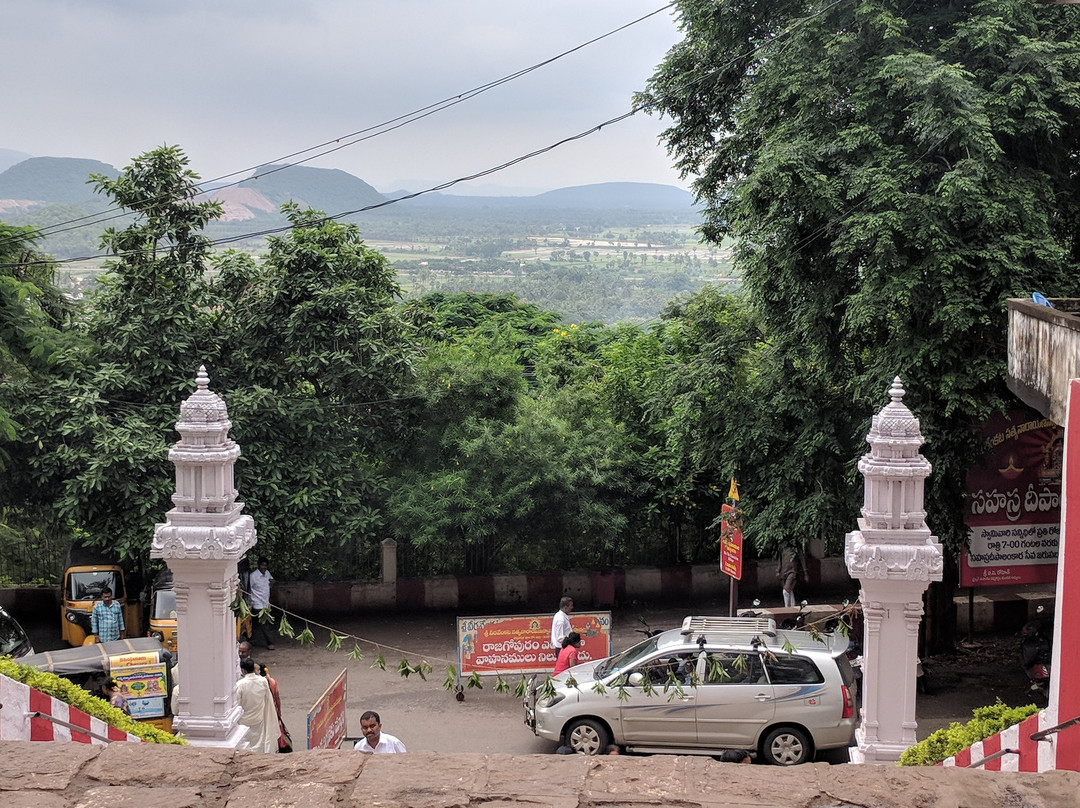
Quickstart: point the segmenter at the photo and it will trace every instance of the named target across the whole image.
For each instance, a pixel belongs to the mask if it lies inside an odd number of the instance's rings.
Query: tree
[[[382,534],[387,464],[399,450],[406,417],[400,395],[412,377],[417,354],[412,324],[395,308],[400,291],[386,258],[363,243],[356,226],[327,219],[323,213],[288,204],[282,207],[292,226],[286,235],[269,239],[269,253],[261,263],[243,254],[228,253],[215,262],[219,272],[213,291],[224,306],[215,322],[216,343],[222,347],[221,385],[227,391],[234,436],[245,452],[236,466],[245,500],[259,528],[261,548],[275,556],[276,569],[324,577],[371,574]]]
[[[127,228],[106,230],[101,245],[116,255],[85,319],[71,324],[51,354],[49,372],[28,377],[18,388],[18,418],[24,425],[16,437],[23,508],[47,510],[50,523],[59,530],[84,530],[88,544],[106,547],[124,559],[144,555],[156,521],[169,506],[173,474],[167,460],[168,443],[180,398],[190,393],[194,372],[209,350],[205,338],[209,316],[202,276],[208,243],[197,231],[221,211],[216,203],[197,202],[196,176],[186,168],[187,159],[177,147],[163,147],[134,160],[116,179],[92,176],[98,189],[135,214]]]
[[[770,338],[774,392],[790,391],[781,403],[788,429],[812,442],[777,459],[770,474],[773,500],[760,503],[762,522],[783,526],[793,503],[816,498],[839,518],[818,520],[814,533],[835,542],[834,525],[854,520],[844,491],[823,483],[861,454],[866,418],[883,404],[888,382],[899,373],[909,391],[904,402],[920,417],[935,471],[929,482],[928,521],[953,552],[966,540],[962,519],[964,474],[980,449],[973,425],[1009,402],[1005,383],[1005,299],[1039,290],[1052,295],[1074,295],[1080,201],[1077,190],[1080,125],[1080,21],[1070,8],[997,0],[968,5],[860,0],[808,10],[805,4],[748,0],[680,0],[684,37],[660,65],[641,98],[674,121],[664,135],[681,171],[695,175],[694,191],[705,204],[703,234],[710,240],[738,238],[735,259]],[[799,543],[808,535],[784,536],[785,543]]]
[[[965,7],[923,2],[898,7],[888,2],[837,3],[809,15],[801,4],[687,0],[679,3],[685,35],[653,76],[644,98],[675,122],[664,134],[683,172],[698,174],[693,190],[706,204],[704,234],[715,243],[728,234],[738,238],[736,257],[752,299],[797,385],[812,379],[827,397],[805,402],[814,422],[829,423],[818,415],[831,409],[874,411],[893,375],[902,374],[910,392],[906,400],[922,419],[938,471],[932,482],[935,529],[955,547],[964,539],[959,509],[963,474],[975,448],[971,424],[1004,404],[1004,298],[1039,288],[1056,295],[1076,290],[1069,264],[1077,255],[1076,151],[1080,120],[1078,20],[1069,10],[1001,0]],[[852,457],[861,435],[838,449]]]

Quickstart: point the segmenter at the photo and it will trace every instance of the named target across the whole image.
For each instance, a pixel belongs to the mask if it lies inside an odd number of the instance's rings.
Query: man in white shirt
[[[262,637],[268,650],[275,650],[275,642],[278,638],[277,633],[272,621],[264,622],[258,618],[258,613],[262,610],[270,607],[270,589],[274,578],[268,569],[268,559],[263,555],[258,561],[258,569],[250,573],[249,583],[251,600],[252,620],[252,645],[258,637]]]
[[[396,737],[381,731],[381,721],[377,712],[367,711],[361,716],[360,725],[364,738],[354,744],[354,750],[367,754],[395,754],[406,753],[406,749],[403,743]]]
[[[554,615],[552,619],[551,642],[551,647],[557,656],[562,647],[563,641],[571,630],[571,625],[569,614],[573,611],[574,605],[572,598],[565,596],[560,600],[559,609]]]
[[[255,672],[255,664],[249,657],[240,661],[241,670],[244,675],[236,684],[237,700],[242,710],[238,723],[247,728],[246,732],[240,744],[240,748],[263,752],[277,752],[279,731],[276,710],[270,688],[266,679]]]

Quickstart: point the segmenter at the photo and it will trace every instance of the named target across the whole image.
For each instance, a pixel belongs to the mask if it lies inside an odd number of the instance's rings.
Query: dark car
[[[5,610],[0,606],[0,656],[20,657],[33,654],[34,650],[26,633],[19,623]]]

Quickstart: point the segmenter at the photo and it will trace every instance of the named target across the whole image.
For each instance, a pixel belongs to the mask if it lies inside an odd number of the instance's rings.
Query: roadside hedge
[[[1008,707],[999,698],[994,705],[978,708],[973,711],[974,719],[964,724],[953,722],[947,728],[937,730],[922,741],[905,750],[898,761],[900,766],[930,766],[939,763],[978,742],[1022,721],[1029,716],[1038,712],[1040,708],[1033,704],[1020,707]]]
[[[8,657],[0,657],[0,674],[22,683],[64,702],[125,732],[151,743],[187,745],[186,741],[180,737],[133,719],[104,700],[94,696],[81,687],[62,677],[18,664]]]

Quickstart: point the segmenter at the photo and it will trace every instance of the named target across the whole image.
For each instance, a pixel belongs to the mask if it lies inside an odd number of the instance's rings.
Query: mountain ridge
[[[220,200],[227,211],[225,221],[241,221],[276,215],[280,205],[290,201],[335,215],[385,204],[415,191],[396,191],[384,194],[360,178],[342,170],[271,164],[257,168],[252,175],[231,186],[207,190],[206,197]],[[455,208],[460,211],[502,208],[515,210],[530,209],[603,209],[692,210],[695,206],[692,194],[673,185],[634,182],[608,182],[565,187],[527,196],[491,196],[461,195],[433,192],[394,204],[414,208]],[[87,182],[90,172],[116,177],[120,172],[109,164],[83,158],[27,157],[0,171],[0,200],[38,207],[60,204],[106,203]],[[0,149],[0,156],[22,154]]]

